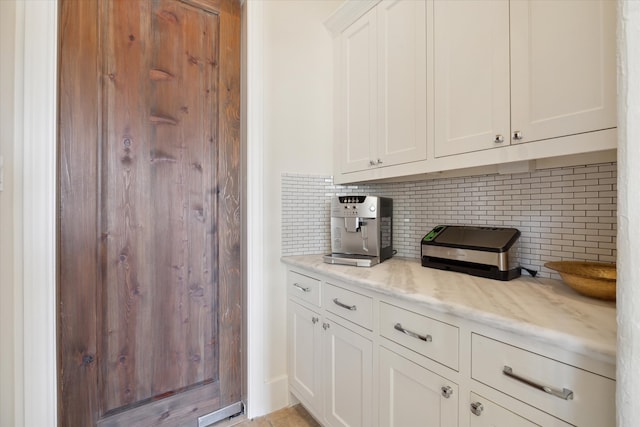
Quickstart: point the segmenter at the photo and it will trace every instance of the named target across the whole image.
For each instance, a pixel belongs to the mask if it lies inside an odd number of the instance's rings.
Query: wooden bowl
[[[546,262],[544,266],[558,272],[566,284],[578,292],[584,295],[604,300],[615,301],[616,297],[616,265],[608,263],[573,261],[557,261],[555,262]]]

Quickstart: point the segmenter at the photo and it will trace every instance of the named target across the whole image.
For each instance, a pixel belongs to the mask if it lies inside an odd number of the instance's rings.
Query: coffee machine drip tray
[[[360,267],[370,267],[379,263],[380,261],[379,257],[375,256],[360,255],[356,254],[351,254],[333,253],[331,254],[325,255],[323,259],[325,263],[334,264],[348,265]]]

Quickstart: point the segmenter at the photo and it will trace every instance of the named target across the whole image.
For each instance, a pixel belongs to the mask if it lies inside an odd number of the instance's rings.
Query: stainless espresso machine
[[[334,264],[342,264],[369,267],[379,263],[392,256],[392,217],[393,203],[391,198],[357,195],[337,196],[332,199],[331,212],[331,249],[332,253],[324,256],[324,262]]]

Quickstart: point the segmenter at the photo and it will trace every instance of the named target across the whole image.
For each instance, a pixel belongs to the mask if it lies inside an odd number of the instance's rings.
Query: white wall
[[[252,144],[258,144],[262,154],[261,162],[262,176],[259,184],[262,191],[262,205],[258,213],[250,206],[250,214],[261,215],[259,235],[249,234],[248,245],[259,245],[263,269],[255,279],[250,279],[249,290],[262,292],[261,317],[248,326],[260,328],[248,333],[260,340],[262,348],[254,342],[249,344],[249,357],[260,365],[249,369],[249,375],[258,375],[252,399],[252,386],[249,387],[249,416],[257,416],[288,405],[286,358],[286,319],[285,268],[280,264],[281,244],[281,173],[296,172],[315,174],[330,174],[332,166],[332,38],[322,23],[338,6],[342,1],[312,0],[250,1],[246,4],[249,11],[249,31],[259,29],[262,34],[248,40],[250,52],[252,40],[261,44],[258,54],[262,56],[261,73],[252,62],[256,57],[249,57],[249,99],[262,85],[261,118],[249,118],[249,126],[262,126],[261,133],[249,128],[248,151],[250,175],[252,166]],[[252,8],[257,8],[262,12],[256,16],[251,14]],[[252,81],[252,73],[257,73],[261,79]],[[249,116],[257,107],[249,105]],[[249,269],[257,267],[250,264]]]
[[[15,62],[14,58],[15,48],[15,1],[0,1],[0,154],[3,158],[4,168],[3,174],[4,184],[4,190],[0,194],[0,378],[0,426],[11,426],[15,424],[14,411],[14,296],[13,263],[13,232],[14,228],[12,207],[13,191],[13,149],[12,145],[13,139],[14,70]]]
[[[618,205],[618,238],[617,242],[618,256],[617,264],[618,272],[617,310],[618,316],[617,391],[617,427],[630,427],[637,426],[640,419],[640,404],[637,399],[640,394],[640,370],[638,366],[640,359],[640,268],[637,263],[640,258],[640,123],[638,119],[640,115],[640,2],[618,0],[618,164],[619,168],[618,181],[619,200]]]
[[[264,189],[265,199],[264,235],[267,290],[265,302],[266,316],[273,323],[265,325],[265,338],[279,350],[286,346],[284,270],[280,263],[281,247],[281,173],[286,172],[300,172],[312,174],[326,174],[331,172],[332,150],[332,102],[331,89],[332,39],[322,25],[322,21],[336,8],[337,4],[327,1],[272,1],[265,3],[264,74],[265,79],[264,104]],[[274,355],[267,363],[266,378],[275,379],[286,374],[286,359],[283,354]]]

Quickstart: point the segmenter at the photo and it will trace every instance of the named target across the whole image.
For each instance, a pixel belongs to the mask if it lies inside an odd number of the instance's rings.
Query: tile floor
[[[298,404],[288,408],[285,408],[262,417],[251,420],[246,420],[234,425],[233,427],[321,427],[302,406]]]

